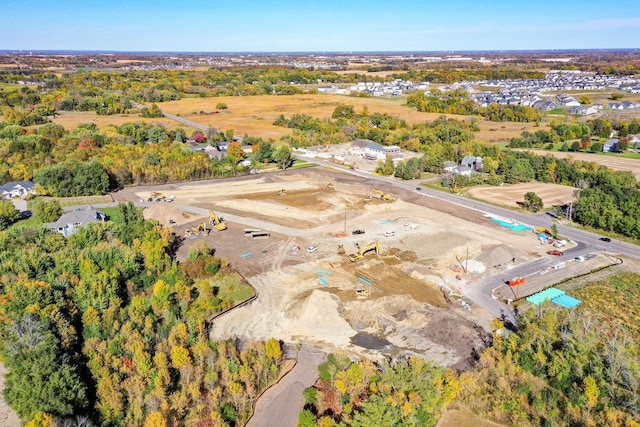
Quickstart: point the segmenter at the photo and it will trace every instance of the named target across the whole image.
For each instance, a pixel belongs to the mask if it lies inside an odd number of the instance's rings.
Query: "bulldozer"
[[[358,287],[354,289],[356,299],[364,299],[369,298],[371,293],[370,292],[369,290],[362,288]]]
[[[377,241],[363,247],[356,253],[348,255],[351,262],[355,262],[363,260],[366,253],[372,250],[375,250],[376,255],[380,255],[380,251],[381,251],[379,242]]]
[[[282,189],[278,191],[277,194],[278,196],[282,196],[286,195],[286,189]]]
[[[227,228],[226,224],[210,209],[209,210],[209,224],[213,226],[215,229],[219,231],[226,230]]]
[[[369,194],[370,197],[380,199],[380,200],[391,201],[393,200],[393,197],[389,194],[385,193],[381,190],[374,188],[372,188]]]

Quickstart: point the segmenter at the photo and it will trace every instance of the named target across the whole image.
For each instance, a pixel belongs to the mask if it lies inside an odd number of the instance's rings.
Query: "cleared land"
[[[473,197],[479,199],[487,201],[494,204],[501,205],[513,208],[519,206],[518,202],[523,203],[526,192],[535,192],[542,200],[545,208],[549,208],[553,206],[566,204],[575,201],[573,194],[576,189],[573,187],[544,183],[532,182],[510,185],[483,187],[473,187],[465,190]]]
[[[491,316],[478,307],[463,310],[457,292],[492,271],[490,267],[516,259],[516,263],[547,255],[533,233],[513,233],[491,222],[479,212],[459,209],[413,192],[380,186],[397,200],[390,202],[374,200],[365,205],[364,198],[372,186],[365,179],[318,167],[251,177],[140,188],[129,188],[114,194],[116,200],[139,200],[153,191],[176,195],[173,204],[152,202],[144,215],[168,222],[171,210],[178,209],[194,215],[189,222],[173,225],[178,237],[193,226],[208,221],[208,209],[212,209],[226,221],[227,230],[182,241],[177,257],[183,260],[193,242],[204,241],[252,283],[260,296],[249,305],[235,309],[215,320],[210,331],[213,339],[233,336],[245,339],[264,339],[272,336],[290,343],[301,342],[327,350],[376,359],[384,355],[421,354],[441,365],[464,368],[470,364],[473,350],[482,348]],[[361,262],[350,262],[346,254],[358,252],[358,248],[379,241],[381,252],[369,251]],[[244,235],[244,228],[258,228],[270,232],[268,239],[253,239]],[[362,289],[369,295],[365,298],[357,298],[356,289]],[[364,229],[366,234],[351,235],[353,229]],[[311,254],[305,251],[310,245],[319,249]],[[335,185],[335,191],[326,190],[327,182]],[[338,254],[339,245],[343,245],[346,255]],[[286,189],[286,196],[277,196],[279,189]],[[461,260],[465,263],[468,273],[462,273]],[[388,230],[396,234],[391,237],[383,236]],[[346,237],[336,236],[346,230]]]

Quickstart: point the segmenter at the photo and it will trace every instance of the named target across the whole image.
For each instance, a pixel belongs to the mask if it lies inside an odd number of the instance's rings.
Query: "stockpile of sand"
[[[501,266],[505,266],[513,264],[513,258],[518,261],[523,259],[522,251],[515,247],[511,247],[504,245],[494,245],[492,246],[484,247],[480,255],[475,258],[475,260],[483,264],[487,267]]]
[[[143,217],[148,220],[150,219],[154,219],[160,222],[163,226],[168,227],[176,225],[177,227],[203,217],[195,214],[184,212],[172,205],[167,203],[157,203],[150,207],[143,209]]]

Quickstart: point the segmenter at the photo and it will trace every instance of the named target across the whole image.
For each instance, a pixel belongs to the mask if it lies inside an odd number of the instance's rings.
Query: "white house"
[[[107,216],[103,213],[90,206],[86,208],[82,208],[63,214],[56,222],[43,224],[46,227],[61,234],[66,237],[74,234],[77,230],[79,228],[94,222],[105,221]]]
[[[23,198],[30,194],[35,194],[35,184],[30,181],[14,181],[0,186],[0,198],[5,199],[10,199],[18,197]]]

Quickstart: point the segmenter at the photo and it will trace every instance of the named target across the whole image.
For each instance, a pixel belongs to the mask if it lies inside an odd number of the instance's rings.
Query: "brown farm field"
[[[162,118],[143,118],[136,114],[102,115],[98,115],[93,112],[74,112],[62,111],[51,121],[62,126],[67,129],[73,130],[83,123],[95,123],[100,129],[112,125],[119,126],[125,123],[132,122],[145,122],[155,124],[160,124],[168,128],[175,128],[180,124],[170,119]]]
[[[288,118],[294,114],[308,114],[316,118],[330,118],[336,106],[344,104],[353,106],[358,114],[365,108],[371,113],[376,112],[399,116],[411,124],[435,120],[442,114],[419,112],[402,104],[406,103],[404,98],[363,98],[322,94],[306,94],[304,95],[276,96],[271,95],[244,97],[189,98],[157,104],[163,111],[177,115],[198,123],[220,129],[234,129],[235,134],[242,135],[246,133],[250,135],[276,139],[284,135],[291,133],[291,129],[272,125],[281,113]],[[222,102],[229,107],[225,110],[217,110],[216,105]],[[469,117],[449,115],[462,120]]]
[[[581,161],[590,162],[594,162],[614,170],[624,170],[631,171],[637,179],[640,179],[640,160],[620,157],[608,154],[588,153],[565,152],[538,150],[533,150],[529,149],[525,150],[540,156],[551,155],[560,158],[568,158]]]
[[[562,205],[574,201],[573,193],[576,189],[572,187],[555,184],[533,182],[510,185],[483,187],[476,187],[466,190],[472,197],[483,200],[488,202],[513,208],[518,207],[517,202],[523,202],[526,192],[534,192],[541,198],[545,207],[550,207],[556,205]]]

